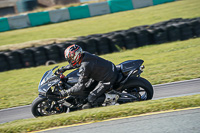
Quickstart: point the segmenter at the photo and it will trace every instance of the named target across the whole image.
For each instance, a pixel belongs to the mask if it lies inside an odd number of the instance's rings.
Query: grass
[[[122,105],[97,108],[79,111],[72,112],[67,114],[62,114],[44,117],[28,119],[20,120],[15,121],[3,124],[0,124],[0,132],[2,133],[6,132],[4,133],[11,132],[9,133],[22,132],[27,132],[39,130],[59,126],[69,125],[81,123],[91,122],[95,122],[107,119],[114,118],[129,116],[137,115],[146,113],[151,112],[155,112],[167,110],[173,110],[190,107],[199,107],[200,105],[200,95],[194,95],[192,96],[187,96],[181,97],[171,98],[156,100],[130,103]]]
[[[144,8],[128,11],[121,12],[99,16],[94,17],[90,18],[76,20],[53,24],[46,25],[35,27],[29,28],[10,31],[0,33],[0,46],[10,44],[16,44],[25,42],[29,41],[46,39],[55,38],[65,38],[83,36],[99,33],[105,33],[118,30],[123,30],[132,27],[140,25],[153,24],[162,21],[168,20],[174,18],[191,18],[200,17],[200,0],[180,0],[178,1]]]
[[[121,52],[114,53],[101,56],[102,57],[113,62],[113,63],[118,64],[124,61],[129,60],[138,59],[142,59],[145,61],[144,64],[146,67],[142,76],[148,80],[153,84],[158,84],[176,81],[185,80],[189,79],[200,78],[200,37],[195,39],[191,39],[186,41],[179,41],[171,43],[167,43],[159,45],[152,45],[141,47],[136,49],[128,50]],[[25,69],[21,69],[3,72],[0,73],[0,109],[17,106],[30,104],[38,95],[37,87],[40,80],[44,73],[45,72],[54,66],[41,66],[39,67],[29,68]],[[65,61],[64,63],[57,64],[55,65],[63,66],[68,64]]]

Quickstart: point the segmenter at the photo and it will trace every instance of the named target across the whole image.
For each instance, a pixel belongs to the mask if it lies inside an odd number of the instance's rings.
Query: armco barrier
[[[70,20],[70,17],[68,8],[63,8],[61,9],[49,11],[50,21],[54,23],[61,22],[63,21]]]
[[[10,29],[17,29],[26,28],[31,26],[29,19],[27,15],[20,15],[18,16],[8,17],[8,24],[9,22]]]
[[[8,19],[6,18],[0,18],[0,32],[6,31],[10,30],[10,25],[9,27]]]
[[[153,0],[153,4],[155,5],[162,4],[168,2],[172,2],[176,0]]]
[[[31,26],[37,26],[45,24],[50,23],[50,19],[49,14],[48,12],[39,12],[37,13],[29,13],[28,16],[30,20]]]
[[[104,2],[88,4],[81,5],[81,6],[65,8],[57,9],[58,10],[47,11],[35,13],[30,13],[17,16],[13,17],[4,18],[0,18],[0,32],[16,29],[42,25],[50,23],[56,23],[71,20],[86,18],[94,16],[101,15],[123,11],[124,11],[141,8],[165,3],[174,1],[176,0],[109,0],[105,2]]]
[[[134,9],[146,7],[151,6],[153,6],[153,1],[151,0],[132,0],[133,5]]]
[[[64,50],[69,46],[73,44],[80,45],[84,50],[89,52],[93,54],[105,54],[113,52],[117,52],[123,49],[130,49],[146,45],[153,44],[159,44],[167,42],[175,41],[180,40],[184,40],[195,37],[200,37],[200,18],[190,19],[183,19],[179,18],[177,19],[172,19],[168,21],[165,21],[151,25],[147,25],[135,27],[125,30],[111,32],[104,34],[97,34],[79,37],[75,40],[73,40],[58,44],[53,44],[45,46],[24,49],[7,52],[1,52],[0,55],[1,66],[0,67],[0,71],[3,71],[28,67],[43,65],[48,61],[61,62],[65,60],[64,55]]]
[[[71,20],[78,19],[86,18],[90,17],[90,13],[89,10],[88,5],[80,5],[82,6],[73,7],[69,7],[68,10],[69,10],[70,18]]]
[[[131,10],[135,8],[133,8],[132,0],[109,0],[108,3],[112,14],[113,13],[123,11]]]
[[[102,3],[98,3],[88,4],[89,9],[90,13],[91,16],[95,16],[107,14],[111,13],[110,10],[108,3],[109,2],[100,2]]]

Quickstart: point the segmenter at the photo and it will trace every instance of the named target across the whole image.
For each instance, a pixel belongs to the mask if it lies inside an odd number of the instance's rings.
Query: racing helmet
[[[72,45],[66,48],[66,50],[64,52],[65,59],[70,63],[68,64],[72,64],[70,65],[75,66],[80,65],[80,60],[82,59],[82,55],[83,51],[81,47],[75,44]]]

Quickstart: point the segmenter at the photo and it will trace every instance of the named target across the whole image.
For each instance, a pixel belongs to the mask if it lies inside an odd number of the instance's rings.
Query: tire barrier
[[[136,38],[136,34],[132,31],[128,31],[124,33],[124,39],[126,46],[127,49],[137,48],[138,46]]]
[[[61,53],[59,47],[56,45],[46,45],[48,46],[44,46],[47,56],[48,61],[49,60],[53,60],[57,62],[60,62],[61,60]]]
[[[9,68],[12,69],[18,69],[23,67],[22,59],[20,57],[20,53],[17,51],[11,51],[13,52],[8,52],[4,54],[6,55],[8,60],[7,60],[9,64]]]
[[[180,40],[180,31],[178,27],[174,25],[167,25],[166,28],[168,39],[170,41],[175,41]]]
[[[113,52],[117,52],[121,50],[122,49],[126,49],[125,41],[125,37],[124,37],[123,33],[119,32],[116,32],[112,33],[113,34],[107,36],[110,40],[111,51]]]
[[[82,41],[84,42],[86,47],[86,51],[87,51],[93,54],[98,54],[99,53],[98,50],[98,41],[96,39],[90,38]]]
[[[60,60],[63,61],[65,60],[64,53],[65,49],[72,44],[70,43],[62,43],[64,44],[61,43],[59,44],[54,44],[59,48],[60,56]]]
[[[198,20],[192,20],[190,24],[191,24],[192,29],[194,36],[199,37],[200,37],[200,24]]]
[[[110,42],[110,40],[106,37],[100,36],[102,37],[96,38],[95,38],[98,42],[98,54],[100,55],[110,53],[112,52]]]
[[[20,58],[21,58],[23,68],[24,67],[32,67],[36,66],[36,63],[34,57],[34,52],[32,50],[28,49],[23,49],[25,50],[18,50]]]
[[[153,44],[160,44],[180,40],[184,40],[197,37],[200,37],[200,18],[187,19],[177,18],[178,19],[173,19],[165,21],[151,25],[147,25],[134,27],[127,30],[123,30],[111,32],[103,34],[96,34],[85,36],[78,37],[76,40],[72,40],[57,44],[52,44],[44,46],[36,47],[29,48],[6,52],[0,52],[0,61],[1,63],[0,68],[0,72],[15,69],[31,67],[48,64],[53,64],[50,62],[60,62],[65,61],[64,55],[64,51],[69,45],[76,44],[84,48],[82,49],[91,53],[100,55],[119,51],[122,49],[130,49],[135,48],[146,45]]]
[[[36,47],[29,49],[32,50],[34,54],[34,59],[36,66],[43,65],[47,62],[45,61],[48,61],[48,57],[46,51],[47,50],[43,47]]]
[[[9,65],[7,56],[3,53],[1,51],[0,56],[0,60],[1,64],[0,67],[0,72],[5,71],[10,69],[10,65]]]

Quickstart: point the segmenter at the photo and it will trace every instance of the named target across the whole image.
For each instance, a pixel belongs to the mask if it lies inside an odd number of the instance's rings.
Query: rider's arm
[[[68,66],[64,66],[55,71],[55,74],[58,75],[61,73],[63,73],[68,70],[74,69],[76,68],[70,65],[66,65]]]
[[[66,90],[68,94],[72,94],[77,93],[85,89],[86,88],[86,84],[89,80],[89,73],[90,73],[88,69],[85,69],[85,67],[80,67],[79,71],[80,75],[78,82],[79,83],[77,83],[72,87],[70,89]]]
[[[66,65],[68,66],[64,66],[58,69],[59,71],[59,72],[63,73],[68,70],[74,69],[76,68],[70,65]]]

